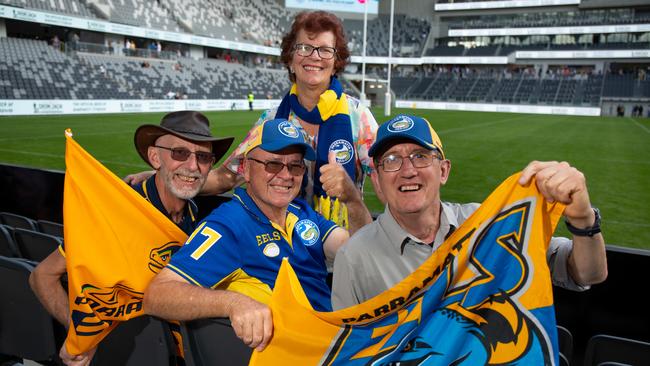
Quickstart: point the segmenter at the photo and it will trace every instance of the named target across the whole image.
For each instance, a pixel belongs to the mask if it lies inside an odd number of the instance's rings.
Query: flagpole
[[[392,57],[392,45],[393,33],[394,11],[394,0],[391,0],[390,18],[389,39],[388,59],[387,86],[385,96],[385,102],[384,115],[388,117],[391,113],[391,107],[392,103],[391,98],[391,91],[390,87],[391,83],[391,75],[392,63],[391,65]]]
[[[366,54],[367,32],[367,25],[368,3],[371,0],[365,0],[364,9],[364,18],[363,35],[362,58],[362,79],[360,99],[363,106],[366,104],[365,84],[366,62]]]

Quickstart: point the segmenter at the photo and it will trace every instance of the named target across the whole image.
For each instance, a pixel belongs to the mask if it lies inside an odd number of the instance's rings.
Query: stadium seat
[[[118,325],[100,344],[93,360],[92,366],[111,366],[115,365],[126,366],[154,365],[158,366],[175,365],[172,361],[174,357],[173,345],[171,335],[165,322],[151,316],[140,316]]]
[[[38,227],[36,221],[33,220],[24,216],[7,212],[0,212],[0,223],[16,228],[28,229],[29,230],[38,231]]]
[[[55,222],[44,220],[37,220],[38,227],[40,232],[51,235],[63,238],[63,225]]]
[[[195,365],[218,365],[243,366],[247,365],[253,350],[246,346],[235,334],[228,319],[218,318],[212,318],[210,319],[202,319],[185,322],[182,327],[186,353],[188,353]]]
[[[58,358],[58,352],[65,336],[65,329],[55,321],[43,307],[30,288],[28,279],[34,267],[18,258],[0,257],[0,299],[0,354],[4,354],[35,361],[45,364],[61,364]]]
[[[11,257],[21,257],[20,252],[14,240],[13,235],[13,228],[4,225],[0,225],[0,256]]]
[[[33,261],[40,262],[48,256],[62,244],[62,239],[55,236],[35,231],[18,228],[14,230],[14,238],[22,258],[28,259]]]
[[[568,361],[572,360],[573,348],[573,336],[570,331],[566,328],[562,326],[558,325],[557,327],[558,335],[558,340],[559,350],[560,354],[565,356]]]
[[[600,334],[592,337],[588,341],[584,359],[584,366],[615,365],[648,365],[650,361],[650,343],[614,336]]]

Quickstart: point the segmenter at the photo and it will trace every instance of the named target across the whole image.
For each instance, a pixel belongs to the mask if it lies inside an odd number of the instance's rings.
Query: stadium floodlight
[[[364,18],[363,35],[362,58],[362,78],[360,98],[362,105],[366,105],[365,82],[366,60],[366,54],[367,32],[367,24],[368,8],[368,4],[369,0],[366,0],[364,6]]]
[[[391,91],[390,87],[391,79],[391,69],[392,65],[391,61],[392,55],[393,32],[394,18],[394,0],[391,0],[390,19],[389,38],[388,59],[388,63],[387,82],[387,86],[385,96],[385,102],[384,115],[388,117],[391,113]]]

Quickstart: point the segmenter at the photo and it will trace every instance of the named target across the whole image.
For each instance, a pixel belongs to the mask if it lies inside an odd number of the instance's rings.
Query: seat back
[[[45,363],[59,362],[58,351],[65,337],[65,329],[53,319],[41,304],[30,288],[28,281],[30,274],[34,267],[19,258],[0,257],[0,299],[0,354],[4,354]]]
[[[560,354],[565,356],[568,361],[572,360],[573,346],[573,336],[570,331],[566,328],[562,326],[558,325],[557,328],[558,334],[558,338],[559,350]]]
[[[606,364],[613,365],[617,364],[638,365],[646,365],[650,364],[650,343],[631,339],[601,334],[598,334],[589,339],[585,353],[584,366],[594,366]]]
[[[174,354],[170,331],[165,322],[150,316],[140,316],[120,324],[100,343],[91,366],[111,366],[115,365],[126,366],[154,365],[158,366],[173,365]]]
[[[59,237],[63,238],[63,225],[59,223],[54,222],[45,220],[39,220],[37,221],[38,227],[40,232]]]
[[[0,225],[0,256],[11,257],[21,257],[20,253],[16,244],[14,240],[13,234],[13,230],[10,226]]]
[[[209,319],[201,319],[185,322],[182,327],[183,335],[183,340],[187,356],[196,365],[221,365],[244,366],[248,365],[253,350],[245,345],[235,334],[228,319],[220,318],[211,318]]]
[[[37,223],[33,220],[24,216],[7,212],[0,212],[0,223],[16,228],[28,229],[29,230],[38,231]]]
[[[14,231],[14,238],[22,257],[31,260],[38,262],[42,261],[44,259],[61,245],[63,241],[59,237],[30,230],[16,228]]]

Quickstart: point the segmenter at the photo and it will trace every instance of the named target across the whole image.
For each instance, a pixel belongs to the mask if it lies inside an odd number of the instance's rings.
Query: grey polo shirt
[[[432,252],[438,248],[450,234],[466,220],[480,205],[476,203],[462,204],[441,202],[440,226],[433,243],[423,243],[405,231],[395,220],[387,206],[384,212],[373,222],[365,226],[355,233],[344,246],[339,249],[335,258],[332,297],[333,310],[337,310],[361,303],[389,289],[409,275],[431,256]],[[554,284],[569,289],[580,291],[589,288],[576,284],[568,274],[567,261],[572,248],[571,240],[564,238],[552,238],[547,253],[547,257]]]

